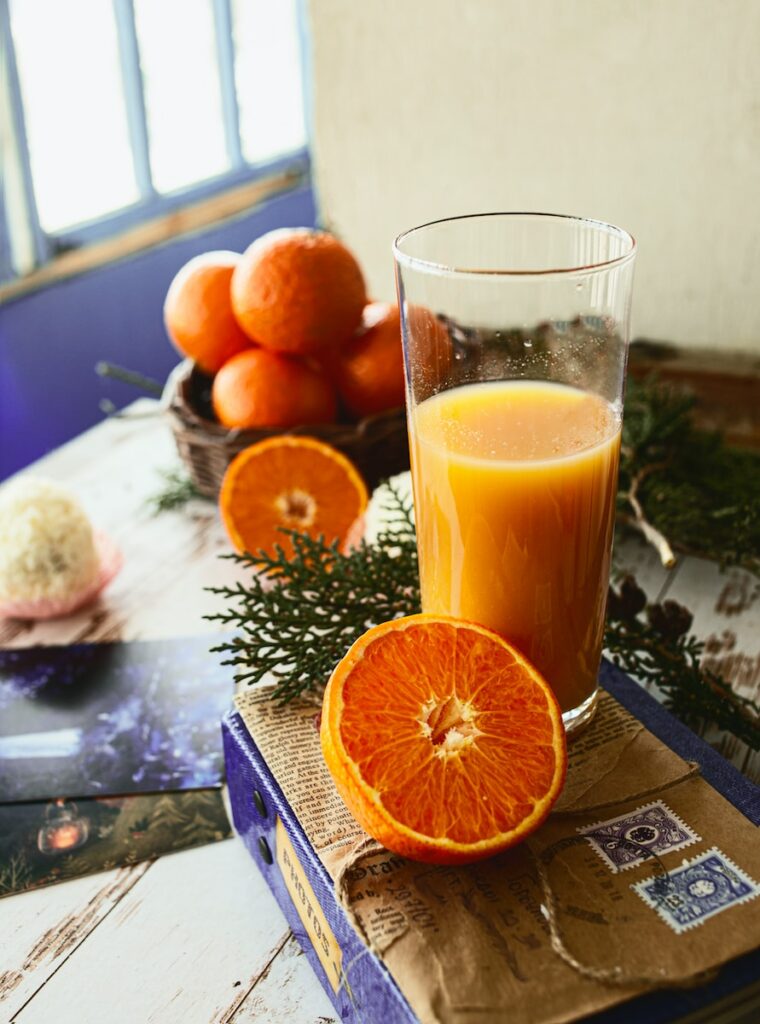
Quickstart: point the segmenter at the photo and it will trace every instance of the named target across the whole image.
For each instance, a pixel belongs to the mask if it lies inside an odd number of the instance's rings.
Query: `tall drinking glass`
[[[417,227],[399,236],[394,245],[405,360],[408,421],[418,539],[423,611],[454,615],[490,627],[512,642],[539,668],[558,698],[568,732],[590,720],[595,708],[611,553],[635,248],[634,238],[619,228],[593,220],[545,214],[499,213],[453,218]]]

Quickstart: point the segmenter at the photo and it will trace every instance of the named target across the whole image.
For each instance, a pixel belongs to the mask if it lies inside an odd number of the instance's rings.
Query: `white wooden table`
[[[193,850],[168,855],[154,862],[103,873],[0,900],[0,1020],[22,1024],[148,1024],[286,1024],[327,1024],[335,1020],[333,1009],[289,931],[284,918],[239,839],[234,839]],[[97,604],[66,619],[37,625],[0,620],[0,647],[159,638],[214,632],[202,616],[218,609],[218,601],[203,588],[235,580],[237,568],[216,556],[228,547],[213,504],[200,501],[153,518],[145,500],[162,488],[159,470],[176,466],[177,458],[167,425],[157,417],[105,422],[28,469],[66,483],[78,494],[96,525],[109,532],[124,550],[125,567]],[[647,547],[628,545],[621,556],[651,596],[667,594],[683,601],[695,612],[695,632],[711,641],[713,659],[749,694],[760,691],[760,603],[754,579],[738,571],[721,576],[711,564],[688,558],[667,575]],[[152,407],[146,400],[131,409],[143,413]],[[756,775],[754,763],[743,767]]]

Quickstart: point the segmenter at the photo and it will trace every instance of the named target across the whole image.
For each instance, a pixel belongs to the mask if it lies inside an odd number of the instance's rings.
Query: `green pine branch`
[[[692,614],[672,599],[659,604],[648,604],[645,594],[632,576],[625,576],[618,590],[610,589],[605,634],[605,648],[613,662],[640,682],[654,684],[664,695],[664,703],[677,718],[697,732],[711,724],[734,735],[753,750],[760,750],[760,705],[735,693],[729,683],[713,672],[700,666],[704,645],[688,632],[692,623]]]
[[[167,511],[174,511],[184,507],[189,501],[206,497],[200,493],[191,479],[183,470],[176,468],[161,470],[162,485],[161,490],[148,498],[146,503],[154,516]]]
[[[395,490],[391,489],[392,515],[399,527],[380,536],[377,546],[361,545],[345,555],[338,546],[296,531],[283,531],[292,543],[292,554],[279,545],[271,553],[226,556],[252,570],[249,584],[209,589],[227,602],[228,610],[208,618],[239,630],[236,638],[213,649],[231,655],[224,663],[237,667],[236,680],[251,684],[270,676],[277,682],[275,698],[283,702],[311,691],[319,692],[351,644],[372,625],[420,610],[416,541],[411,508]]]
[[[619,523],[640,532],[656,549],[666,567],[674,563],[676,550],[717,561],[722,566],[738,566],[760,574],[760,453],[729,447],[718,434],[699,429],[694,423],[694,398],[652,378],[639,382],[632,378],[628,382],[624,421],[617,505]],[[164,473],[164,488],[149,501],[155,513],[178,509],[199,495],[185,471],[177,469]]]
[[[651,378],[642,382],[629,380],[624,419],[618,497],[618,519],[641,532],[657,549],[665,565],[672,564],[673,549],[711,559],[723,566],[738,566],[760,573],[760,453],[729,447],[718,434],[697,428],[693,419],[695,399]]]
[[[226,610],[209,618],[239,631],[233,639],[213,649],[231,655],[224,663],[234,665],[239,683],[256,683],[270,676],[276,683],[274,697],[282,703],[306,694],[320,695],[331,673],[353,642],[370,626],[420,610],[417,551],[411,509],[394,489],[389,488],[389,512],[400,528],[386,531],[373,546],[365,544],[346,554],[337,547],[293,531],[285,531],[294,549],[290,555],[280,545],[273,554],[229,556],[252,571],[249,583],[211,589],[225,601]],[[674,602],[648,606],[645,595],[630,578],[624,579],[618,591],[611,590],[605,644],[614,662],[641,682],[653,681],[664,692],[666,707],[692,728],[712,723],[738,737],[754,750],[760,749],[759,705],[735,695],[727,682],[699,665],[703,646],[689,633],[691,613]]]

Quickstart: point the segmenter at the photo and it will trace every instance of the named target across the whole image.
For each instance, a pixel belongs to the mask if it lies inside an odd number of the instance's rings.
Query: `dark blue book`
[[[224,719],[223,730],[228,782],[235,826],[273,892],[310,963],[334,1005],[339,1019],[352,1024],[413,1024],[418,1020],[384,962],[368,951],[336,899],[332,881],[238,713],[230,712]],[[662,990],[637,996],[585,1019],[616,1024],[715,1021],[760,1019],[760,949],[726,963],[711,983],[688,989]],[[760,824],[760,789],[750,782],[622,672],[605,661],[599,678],[603,687],[661,741],[682,758],[699,763],[702,777],[754,825]]]

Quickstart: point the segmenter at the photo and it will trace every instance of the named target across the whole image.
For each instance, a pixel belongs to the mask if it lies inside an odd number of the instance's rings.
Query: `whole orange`
[[[180,269],[171,283],[164,304],[164,322],[171,341],[182,354],[194,360],[205,373],[213,374],[230,358],[239,352],[251,347],[251,340],[240,327],[233,314],[230,297],[230,285],[233,272],[240,258],[239,254],[226,251],[213,251],[193,258]]]
[[[212,404],[219,422],[230,428],[279,427],[332,422],[336,417],[336,397],[330,381],[323,373],[299,360],[258,349],[251,349],[233,356],[215,376],[212,387]]]
[[[333,344],[340,344],[349,338],[359,325],[366,300],[366,290],[361,270],[353,254],[331,234],[307,229],[281,229],[262,236],[246,250],[233,274],[231,292],[233,311],[242,329],[266,349],[288,354],[301,355],[315,354]]]
[[[337,360],[336,379],[339,393],[348,410],[356,417],[372,415],[394,407],[403,406],[405,388],[399,311],[397,306],[374,301],[365,307],[361,326],[355,337],[341,349]]]
[[[453,343],[446,325],[432,310],[424,306],[410,303],[406,309],[406,327],[414,356],[412,361],[415,390],[424,395],[434,393],[450,383],[454,356]]]

